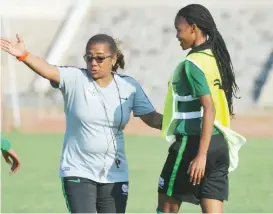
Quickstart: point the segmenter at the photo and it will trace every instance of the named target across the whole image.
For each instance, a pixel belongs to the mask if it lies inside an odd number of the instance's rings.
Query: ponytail
[[[235,76],[231,59],[230,55],[228,51],[225,43],[220,33],[216,28],[213,32],[208,32],[208,34],[211,38],[212,39],[207,42],[211,43],[212,48],[212,52],[215,57],[222,81],[222,88],[224,89],[228,103],[230,114],[232,116],[234,115],[233,106],[233,96],[237,98],[236,93],[238,92],[239,88],[235,80]]]
[[[124,55],[123,54],[117,46],[117,54],[116,52],[117,56],[117,60],[115,64],[112,68],[112,71],[115,72],[119,69],[118,68],[124,69],[125,65]]]

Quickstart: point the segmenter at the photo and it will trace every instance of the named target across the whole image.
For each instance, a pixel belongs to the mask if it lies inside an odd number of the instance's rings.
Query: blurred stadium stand
[[[98,33],[107,33],[122,41],[121,48],[125,55],[126,67],[124,73],[132,76],[139,80],[152,102],[159,111],[163,110],[164,100],[168,78],[177,64],[186,55],[181,50],[175,37],[176,32],[173,26],[174,16],[181,7],[194,1],[181,1],[177,0],[167,1],[130,1],[118,0],[114,1],[100,0],[92,1],[87,15],[81,23],[71,44],[62,58],[60,64],[85,67],[83,56],[86,43],[91,36]],[[236,111],[242,113],[257,106],[264,108],[273,108],[273,98],[270,94],[273,90],[273,71],[269,72],[268,79],[261,91],[261,99],[254,100],[252,95],[255,82],[273,47],[273,28],[271,28],[273,17],[273,1],[249,1],[245,0],[237,1],[214,1],[204,0],[195,2],[200,2],[209,8],[213,15],[217,25],[225,40],[231,55],[240,90],[241,99],[235,101]],[[62,26],[73,1],[63,0],[52,1],[30,0],[26,1],[14,0],[2,1],[0,11],[5,20],[9,22],[10,29],[12,37],[17,32],[22,35],[29,51],[44,58]],[[59,92],[48,87],[43,87],[42,90],[45,96],[42,101],[37,99],[38,83],[40,78],[35,75],[25,66],[19,63],[15,63],[18,90],[20,95],[20,108],[35,108],[42,105],[49,109],[58,106],[62,106],[62,99]],[[1,72],[2,76],[2,102],[4,108],[9,109],[11,105],[10,89],[6,54],[2,54]]]

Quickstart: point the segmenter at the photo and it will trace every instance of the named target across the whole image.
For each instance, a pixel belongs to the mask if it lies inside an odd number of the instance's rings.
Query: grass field
[[[13,133],[4,135],[11,140],[13,146],[21,157],[22,163],[21,169],[17,175],[9,175],[7,165],[2,160],[2,173],[1,177],[2,189],[2,212],[25,213],[46,213],[67,213],[61,190],[60,182],[58,175],[59,160],[62,144],[62,135],[50,134],[25,134]],[[273,212],[273,187],[272,183],[273,171],[273,160],[272,156],[273,146],[273,139],[249,139],[247,144],[242,149],[240,155],[240,164],[238,169],[234,172],[230,174],[230,199],[225,205],[225,212],[233,212],[240,213],[244,212],[253,213],[258,213]],[[130,185],[129,198],[127,212],[141,213],[146,212],[154,213],[157,203],[157,189],[158,177],[162,166],[166,158],[168,145],[161,139],[156,137],[128,136],[126,138],[127,143],[126,148],[129,162],[130,176]],[[187,204],[183,204],[181,208],[181,212],[200,212],[198,206]]]

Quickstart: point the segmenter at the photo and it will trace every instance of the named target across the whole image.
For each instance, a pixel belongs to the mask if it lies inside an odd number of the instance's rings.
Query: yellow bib
[[[216,61],[212,54],[211,50],[208,49],[201,52],[194,53],[189,55],[186,59],[186,60],[190,61],[197,66],[200,70],[204,72],[209,88],[211,92],[212,99],[215,107],[216,112],[215,119],[216,120],[224,126],[226,127],[230,127],[230,117],[228,105],[226,97],[224,90],[221,89],[222,83],[221,77],[218,68]],[[191,76],[187,74],[188,78]],[[191,79],[189,79],[189,82],[191,82]]]
[[[229,152],[230,162],[229,171],[232,171],[237,168],[239,160],[238,154],[241,147],[246,143],[246,139],[244,137],[230,129],[230,117],[228,105],[226,97],[224,91],[220,88],[222,88],[222,82],[221,78],[216,61],[212,54],[211,50],[205,50],[199,52],[193,53],[187,56],[185,60],[187,60],[191,62],[195,65],[202,71],[203,71],[210,89],[212,98],[216,111],[214,125],[224,136],[227,142],[229,148]],[[195,99],[195,94],[188,96],[181,97],[176,94],[173,89],[172,84],[172,76],[169,81],[167,94],[165,102],[165,106],[164,110],[161,136],[169,142],[174,141],[173,130],[175,129],[178,119],[184,118],[187,119],[193,118],[199,116],[198,112],[185,113],[181,112],[177,112],[177,105],[178,101],[187,101]],[[185,69],[190,85],[191,85],[192,80],[188,70]],[[175,69],[181,69],[181,64]],[[203,116],[201,112],[201,117]]]
[[[191,62],[199,68],[203,72],[206,78],[209,88],[211,92],[212,99],[216,110],[215,120],[216,120],[221,124],[226,127],[230,128],[230,117],[229,112],[228,105],[225,93],[221,88],[221,83],[222,83],[221,79],[215,59],[212,54],[211,50],[204,50],[204,51],[191,54],[184,59]],[[175,112],[177,109],[177,104],[174,99],[175,94],[174,93],[172,85],[173,77],[171,77],[168,84],[168,90],[167,95],[165,100],[165,104],[163,118],[163,122],[161,135],[164,139],[169,135],[171,135],[175,127],[176,121],[174,117]],[[192,82],[191,75],[189,74],[187,69],[185,69],[190,85],[192,85],[191,82]],[[177,69],[181,69],[183,62],[178,65]],[[195,94],[192,94],[192,97],[195,97]]]

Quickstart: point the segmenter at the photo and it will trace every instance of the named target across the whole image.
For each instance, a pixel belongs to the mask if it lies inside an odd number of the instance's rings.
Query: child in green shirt
[[[12,148],[11,150],[11,145],[10,141],[5,138],[1,136],[1,148],[2,154],[6,162],[11,165],[11,173],[15,173],[19,170],[21,163],[19,158],[15,151]]]

